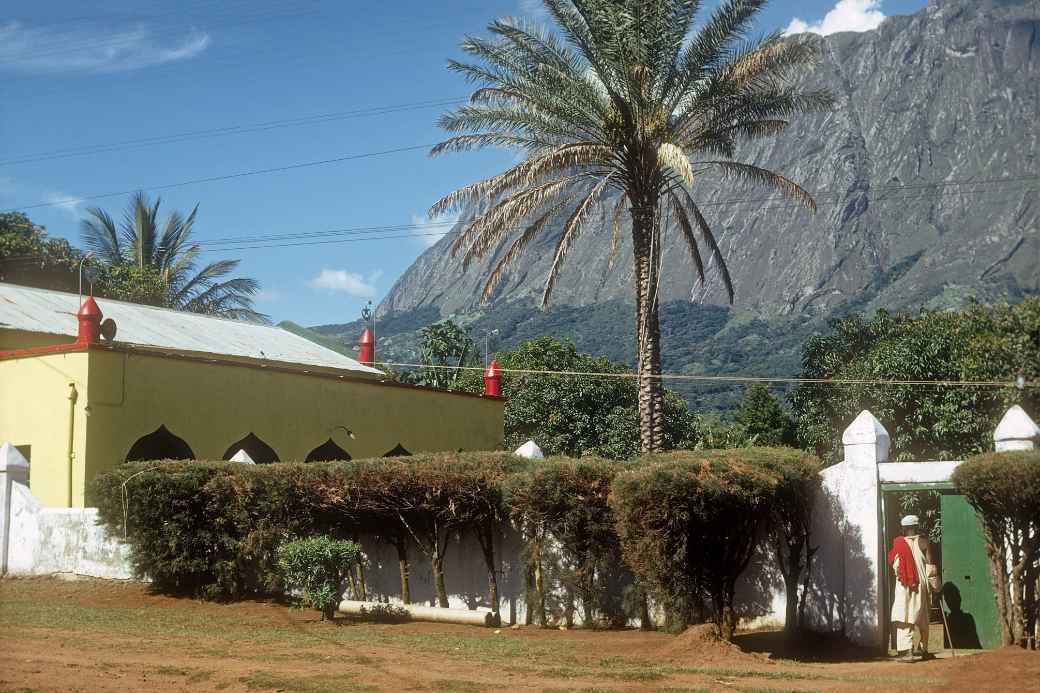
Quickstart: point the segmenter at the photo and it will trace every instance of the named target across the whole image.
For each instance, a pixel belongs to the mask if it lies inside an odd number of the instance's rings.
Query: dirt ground
[[[757,632],[738,635],[735,645],[716,643],[696,629],[680,636],[632,631],[545,630],[531,627],[494,629],[436,624],[319,623],[316,613],[265,602],[216,604],[152,595],[143,585],[83,580],[11,579],[0,581],[0,628],[4,634],[0,658],[0,691],[281,691],[307,693],[342,691],[451,691],[467,693],[505,688],[528,691],[856,691],[872,687],[912,686],[915,691],[1026,691],[1040,688],[1040,653],[1011,649],[915,664],[863,658],[861,653],[826,640],[787,642],[780,633]]]

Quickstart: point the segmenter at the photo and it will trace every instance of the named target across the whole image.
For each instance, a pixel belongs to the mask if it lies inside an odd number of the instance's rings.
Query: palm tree
[[[733,285],[714,234],[694,195],[694,184],[706,173],[769,187],[815,211],[814,199],[796,183],[777,173],[734,159],[737,143],[778,135],[794,114],[827,108],[832,100],[826,92],[802,92],[790,85],[790,76],[816,61],[816,52],[810,41],[772,35],[751,42],[744,39],[765,0],[724,0],[704,25],[690,34],[701,3],[697,0],[542,0],[558,32],[514,20],[498,20],[489,25],[491,40],[468,36],[461,48],[474,59],[471,63],[451,61],[448,66],[478,86],[469,103],[441,117],[439,125],[453,136],[433,148],[432,155],[501,146],[522,151],[524,160],[500,174],[455,191],[432,205],[431,215],[477,209],[453,241],[452,255],[461,254],[463,265],[484,256],[507,236],[513,240],[495,262],[480,299],[487,302],[499,281],[530,241],[556,221],[563,222],[541,301],[545,307],[573,242],[599,213],[609,214],[611,262],[615,255],[625,208],[631,216],[635,286],[641,446],[644,451],[660,450],[663,440],[663,389],[661,385],[657,290],[661,268],[662,231],[672,228],[682,235],[703,283],[705,256],[713,260],[732,303]]]
[[[119,227],[108,213],[98,208],[88,209],[89,217],[81,222],[81,231],[85,245],[108,267],[117,270],[136,270],[160,285],[158,302],[165,306],[181,310],[243,320],[266,321],[267,317],[252,308],[252,298],[259,289],[258,281],[250,278],[226,278],[239,264],[240,260],[220,260],[195,269],[202,247],[191,239],[198,206],[186,217],[175,211],[161,224],[159,218],[160,197],[152,205],[140,191],[132,198]]]

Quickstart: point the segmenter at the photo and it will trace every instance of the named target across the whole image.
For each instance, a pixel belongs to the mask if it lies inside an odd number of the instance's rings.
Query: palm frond
[[[760,167],[739,162],[722,160],[696,161],[698,165],[712,166],[722,170],[724,177],[770,187],[791,198],[809,210],[815,212],[817,208],[816,203],[811,194],[796,183],[782,175]]]
[[[554,258],[547,277],[541,301],[542,307],[546,306],[553,290],[563,262],[581,231],[585,218],[609,182],[611,177],[607,175],[599,182],[577,206],[565,225],[557,244],[554,254]]]
[[[87,210],[88,218],[81,220],[81,237],[88,250],[95,253],[99,260],[107,264],[118,264],[124,261],[124,249],[122,245],[122,238],[112,217],[102,209],[94,207]]]
[[[558,203],[528,226],[514,241],[504,255],[497,261],[482,290],[480,301],[483,303],[487,302],[504,275],[521,254],[526,247],[563,208],[570,202],[571,198],[564,198],[564,200]]]
[[[692,185],[694,181],[694,173],[693,168],[688,157],[681,147],[671,143],[666,142],[659,145],[657,151],[657,155],[659,160],[678,174],[687,185]]]
[[[710,226],[685,186],[677,185],[671,188],[679,196],[688,212],[692,214],[701,234],[701,238],[709,248],[712,258],[718,268],[730,303],[734,300],[735,293],[731,276],[727,264]]]

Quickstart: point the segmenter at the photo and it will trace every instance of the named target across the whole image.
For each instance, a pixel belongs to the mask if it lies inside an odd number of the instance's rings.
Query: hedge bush
[[[373,539],[394,547],[398,555],[402,601],[410,603],[410,547],[415,547],[430,564],[437,603],[448,606],[444,559],[452,535],[474,536],[482,550],[488,577],[487,602],[498,612],[495,538],[509,523],[528,541],[533,610],[545,625],[545,596],[562,591],[566,596],[556,607],[569,623],[578,602],[588,623],[620,624],[638,610],[647,624],[645,591],[675,612],[696,618],[707,601],[722,634],[728,638],[734,626],[734,585],[758,544],[771,537],[786,579],[794,586],[812,554],[808,533],[816,480],[815,461],[792,449],[749,449],[671,453],[623,463],[591,458],[529,461],[504,453],[440,453],[401,458],[303,464],[245,465],[226,462],[148,462],[123,465],[95,479],[90,494],[103,522],[133,545],[132,559],[137,574],[150,577],[157,590],[226,599],[283,592],[285,576],[276,563],[279,545],[322,534],[333,540]],[[349,579],[356,598],[366,599],[364,573],[358,564]],[[627,586],[631,598],[626,606],[619,596]]]
[[[277,563],[288,585],[302,590],[304,599],[314,608],[321,612],[322,620],[332,620],[343,593],[342,586],[355,567],[361,564],[363,556],[360,546],[352,541],[334,540],[324,535],[287,542],[277,548]]]
[[[574,596],[579,599],[583,608],[585,625],[601,621],[609,625],[622,625],[627,619],[622,603],[611,599],[610,587],[630,579],[625,573],[609,497],[613,478],[622,465],[612,461],[589,457],[577,459],[556,457],[548,459],[530,467],[525,473],[514,475],[510,481],[507,500],[514,524],[526,539],[530,563],[530,581],[534,589],[528,601],[539,625],[547,625],[546,596],[554,591],[546,582],[546,569],[567,595],[564,618],[569,626],[573,622]],[[559,550],[558,562],[550,564],[547,541]]]
[[[736,625],[734,602],[736,582],[767,533],[761,530],[780,513],[778,506],[797,496],[790,491],[802,475],[800,471],[789,473],[787,467],[794,464],[801,469],[803,455],[797,451],[752,448],[720,451],[676,452],[639,458],[633,468],[616,475],[611,496],[624,558],[637,575],[657,593],[667,606],[696,621],[701,605],[707,600],[720,638],[731,639]],[[812,496],[800,495],[811,504]]]
[[[355,539],[364,534],[398,546],[402,578],[402,599],[409,601],[407,539],[412,538],[431,561],[439,604],[448,603],[442,566],[449,534],[472,531],[483,546],[488,567],[494,565],[492,538],[496,524],[505,520],[501,496],[505,475],[526,465],[526,460],[502,453],[441,453],[401,458],[365,460],[346,463],[286,463],[253,466],[227,462],[148,462],[124,464],[96,478],[91,487],[91,503],[99,508],[99,518],[119,536],[124,536],[135,546],[131,556],[136,574],[149,576],[158,590],[226,600],[281,591],[284,579],[276,564],[276,548],[284,542],[319,534],[341,539]],[[362,572],[353,577],[357,597],[366,596]],[[498,592],[495,572],[489,567],[489,593]],[[488,598],[496,607],[497,593]]]
[[[1025,646],[1030,638],[1035,636],[1040,607],[1037,592],[1040,588],[1040,450],[983,454],[970,459],[958,466],[953,475],[954,484],[977,511],[985,534],[992,582],[1005,645],[1016,644]]]

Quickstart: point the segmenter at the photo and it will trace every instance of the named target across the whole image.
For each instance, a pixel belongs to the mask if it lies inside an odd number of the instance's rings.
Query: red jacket
[[[909,588],[914,588],[920,583],[920,576],[917,575],[916,563],[910,545],[903,536],[896,536],[893,542],[893,546],[888,555],[888,561],[891,567],[894,563],[895,559],[899,557],[899,563],[897,574],[900,583]]]

